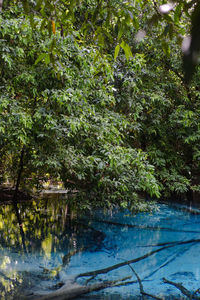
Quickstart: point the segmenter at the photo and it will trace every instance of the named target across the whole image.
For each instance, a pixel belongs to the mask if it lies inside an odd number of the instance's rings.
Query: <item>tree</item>
[[[2,38],[1,53],[2,62],[1,66],[4,87],[2,89],[0,106],[1,110],[1,157],[7,158],[4,162],[2,168],[2,182],[7,177],[16,182],[18,167],[20,165],[21,186],[37,185],[44,180],[51,178],[61,179],[67,188],[77,189],[94,197],[93,205],[102,203],[107,206],[117,203],[124,206],[132,206],[137,198],[137,193],[145,191],[149,194],[159,196],[159,189],[154,176],[154,167],[147,162],[146,154],[139,149],[132,149],[126,139],[127,128],[131,125],[124,115],[115,111],[116,101],[114,97],[112,70],[108,55],[97,58],[98,49],[94,46],[87,46],[78,44],[76,38],[80,33],[75,30],[70,36],[63,38],[59,35],[49,36],[47,29],[33,32],[28,22],[24,18],[20,7],[15,6],[15,12],[18,16],[13,18],[12,14],[1,17]],[[51,55],[48,50],[52,43],[62,59],[51,61]],[[39,18],[37,27],[42,24]],[[90,202],[86,198],[86,206]]]
[[[183,195],[200,188],[196,179],[199,172],[198,153],[199,120],[198,93],[198,80],[195,76],[190,86],[185,82],[181,64],[181,54],[177,45],[180,40],[179,35],[185,35],[189,29],[190,14],[186,14],[187,2],[178,3],[164,12],[162,3],[144,2],[118,1],[91,3],[87,1],[61,1],[59,7],[56,3],[47,1],[27,2],[4,1],[4,9],[1,15],[1,71],[3,85],[1,93],[1,137],[2,177],[2,183],[8,177],[16,182],[18,166],[23,152],[23,163],[22,182],[24,186],[32,184],[37,185],[44,180],[51,178],[61,179],[67,188],[82,190],[83,194],[89,191],[92,197],[98,200],[93,203],[108,205],[118,203],[137,207],[137,195],[144,192],[159,197],[161,189],[164,196],[172,196],[174,192]],[[183,18],[188,26],[182,23]],[[169,127],[172,132],[169,136]]]
[[[58,2],[54,0],[49,1],[43,0],[32,1],[22,0],[18,5],[22,4],[26,15],[29,16],[30,22],[33,28],[38,30],[35,16],[39,16],[43,19],[41,26],[48,28],[49,34],[54,34],[58,31],[63,37],[71,33],[75,27],[79,29],[81,33],[81,39],[86,43],[95,44],[102,50],[107,52],[110,49],[115,48],[115,52],[114,56],[117,57],[121,47],[125,53],[127,58],[133,56],[126,35],[133,31],[136,39],[140,39],[145,34],[150,34],[157,26],[163,26],[163,32],[162,36],[163,44],[163,50],[168,52],[169,45],[168,36],[170,40],[177,38],[179,45],[183,44],[185,77],[186,81],[190,80],[195,68],[197,61],[196,57],[199,52],[199,23],[200,7],[197,0],[187,1],[175,1],[172,3],[166,3],[162,1],[127,1],[118,0],[105,2],[97,0],[91,4],[88,0],[81,1],[73,0],[67,1],[63,0]],[[4,10],[9,6],[15,5],[15,1],[4,1]],[[53,46],[49,50],[53,55]],[[144,24],[146,28],[144,32]]]

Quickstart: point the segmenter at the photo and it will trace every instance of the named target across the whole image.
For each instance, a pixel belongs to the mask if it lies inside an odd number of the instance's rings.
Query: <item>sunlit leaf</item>
[[[183,5],[181,4],[183,3],[179,3],[176,7],[174,14],[174,21],[177,25],[179,23],[182,10]]]
[[[118,56],[120,49],[120,45],[118,44],[115,48],[114,57],[115,61]]]
[[[127,60],[131,57],[133,57],[132,52],[129,45],[123,41],[122,42],[120,45],[122,49],[123,49]]]

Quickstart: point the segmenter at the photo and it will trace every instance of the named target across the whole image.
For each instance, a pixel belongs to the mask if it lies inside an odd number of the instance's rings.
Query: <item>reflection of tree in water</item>
[[[199,299],[199,290],[193,288],[193,293],[184,285],[187,280],[193,280],[192,273],[177,271],[168,273],[162,276],[160,270],[168,268],[168,265],[186,252],[192,247],[200,243],[199,230],[185,230],[181,226],[173,228],[157,224],[136,222],[132,224],[125,224],[112,219],[99,220],[95,218],[80,222],[80,216],[75,210],[71,212],[65,201],[60,203],[50,200],[25,204],[20,204],[19,209],[23,223],[23,228],[26,238],[25,243],[28,253],[24,253],[17,219],[14,210],[11,206],[0,207],[0,287],[2,300],[21,299],[25,291],[31,291],[36,295],[38,286],[40,291],[47,292],[53,286],[57,291],[47,295],[43,299],[50,299],[64,292],[66,300],[88,293],[110,287],[116,287],[136,284],[142,300],[151,296],[159,300],[158,292],[154,295],[148,294],[147,283],[151,281],[154,275],[158,273],[159,280],[166,286],[171,286],[190,299]],[[115,259],[119,251],[120,255],[118,264],[109,263],[106,267],[92,271],[80,273],[73,278],[70,285],[59,276],[66,268],[73,256],[83,251],[91,252],[100,250],[107,251],[110,257],[109,247],[113,248],[117,238],[116,247],[113,254]],[[133,247],[130,258],[122,255],[119,248],[122,246],[126,248]],[[110,240],[105,239],[105,234],[97,230],[97,228],[106,228],[106,232]],[[171,233],[171,239],[162,239],[163,232]],[[185,235],[176,237],[184,240],[177,240],[173,237],[176,233]],[[121,272],[122,268],[126,268],[124,278]],[[113,277],[115,270],[119,270],[117,277]],[[126,239],[131,233],[131,241]],[[195,235],[190,239],[189,234]],[[184,274],[185,279],[181,282]],[[58,288],[62,285],[62,290]],[[19,268],[16,267],[21,264]]]
[[[55,202],[47,201],[36,202],[34,201],[28,205],[23,203],[20,206],[20,211],[23,221],[23,228],[25,233],[26,239],[25,243],[29,253],[33,253],[38,250],[42,255],[49,249],[51,243],[51,253],[71,247],[77,248],[81,247],[87,232],[88,234],[87,241],[90,246],[94,245],[94,239],[99,240],[100,243],[103,238],[103,234],[100,232],[77,221],[77,216],[75,212],[71,212],[71,214],[66,213],[68,207],[66,203],[60,204],[59,202],[59,207]],[[0,249],[5,247],[8,249],[15,251],[22,251],[21,237],[20,235],[18,223],[13,207],[8,205],[0,207]]]
[[[69,211],[69,207],[65,200],[57,202],[49,200],[28,203],[20,203],[19,208],[20,216],[22,220],[25,237],[25,246],[28,253],[24,253],[24,249],[20,230],[14,207],[11,205],[0,206],[0,254],[0,281],[1,299],[13,299],[25,288],[31,287],[34,277],[34,281],[48,278],[48,274],[43,274],[41,269],[40,274],[32,272],[31,273],[24,271],[20,272],[15,270],[19,262],[26,265],[30,257],[44,257],[48,260],[54,259],[54,254],[63,253],[60,257],[62,257],[61,263],[56,262],[57,265],[66,266],[70,261],[71,256],[83,250],[87,244],[88,249],[95,250],[96,245],[100,246],[104,238],[102,233],[77,221],[77,213],[74,211]]]
[[[186,281],[190,281],[194,274],[191,272],[178,272],[174,274],[169,273],[169,278],[164,278],[164,275],[160,276],[160,284],[174,287],[172,294],[178,296],[175,290],[179,290],[179,294],[178,298],[174,296],[158,297],[159,291],[154,290],[152,294],[147,292],[145,284],[149,281],[152,281],[152,276],[160,270],[165,268],[178,257],[181,256],[191,248],[200,243],[200,239],[198,238],[199,230],[185,230],[181,227],[176,227],[174,228],[157,226],[124,224],[117,222],[113,222],[105,220],[97,220],[95,221],[117,227],[121,227],[123,231],[131,228],[138,230],[141,232],[148,231],[152,232],[152,229],[158,235],[164,232],[172,232],[171,238],[176,233],[185,234],[185,238],[181,240],[172,239],[174,240],[163,241],[155,243],[155,240],[151,238],[156,235],[149,234],[149,239],[144,241],[143,245],[136,244],[135,246],[145,249],[148,247],[153,250],[145,250],[143,255],[134,258],[127,260],[125,258],[119,263],[104,268],[78,274],[71,282],[72,286],[69,286],[68,282],[59,290],[41,298],[44,300],[65,295],[65,299],[71,299],[82,296],[86,293],[97,291],[109,287],[115,287],[131,285],[138,283],[139,287],[140,295],[138,299],[149,299],[153,298],[158,299],[185,299],[184,296],[189,297],[186,299],[200,299],[200,289],[195,289],[191,287],[188,289],[181,283],[181,275],[186,276]],[[110,280],[110,278],[116,278],[111,272],[116,270],[120,270],[125,267],[132,269],[132,275],[124,277],[119,277],[122,276],[119,271],[117,280]],[[148,260],[148,274],[145,275],[142,269],[138,268],[135,271],[135,264],[140,262],[146,264],[146,260]],[[188,234],[196,234],[196,238],[189,239]],[[175,281],[171,280],[173,274],[175,277]],[[82,284],[77,286],[77,282]],[[83,278],[80,282],[79,278]],[[176,283],[178,279],[180,282]],[[122,245],[124,243],[118,243]],[[100,299],[105,299],[101,297]]]

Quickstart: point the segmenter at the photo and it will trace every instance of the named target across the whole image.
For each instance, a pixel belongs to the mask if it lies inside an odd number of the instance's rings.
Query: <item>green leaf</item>
[[[122,49],[123,49],[127,60],[131,57],[133,57],[132,52],[129,45],[123,41],[122,42],[120,45]]]
[[[50,63],[51,59],[50,55],[48,54],[46,54],[44,58],[46,66],[47,65]]]
[[[137,31],[138,29],[139,31],[139,26],[140,28],[138,20],[136,17],[133,17],[132,20],[133,25]]]
[[[35,66],[37,64],[45,58],[48,54],[46,53],[42,53],[42,55],[41,53],[35,62]]]
[[[118,44],[115,48],[114,57],[115,61],[118,56],[120,49],[120,45]]]
[[[121,25],[120,24],[118,35],[118,40],[120,40],[124,32],[124,27]]]
[[[176,7],[174,14],[174,23],[178,24],[180,19],[182,7],[183,6],[182,3],[179,3]]]

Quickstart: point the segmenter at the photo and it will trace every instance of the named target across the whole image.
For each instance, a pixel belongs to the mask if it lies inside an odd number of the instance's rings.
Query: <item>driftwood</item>
[[[142,282],[139,276],[132,266],[130,264],[129,266],[135,275],[138,281],[141,295],[142,295],[142,299],[145,300],[146,300],[145,294]]]
[[[165,278],[163,278],[163,282],[174,286],[180,291],[181,291],[182,294],[186,296],[190,299],[192,300],[193,299],[200,300],[200,297],[194,295],[199,291],[199,289],[197,290],[193,293],[191,292],[187,289],[180,283],[173,282],[169,280],[168,280]]]
[[[150,297],[157,300],[163,300],[163,298],[158,297],[154,295],[144,292],[143,295]]]
[[[145,300],[147,299],[146,296],[150,297],[157,300],[162,300],[162,299],[156,296],[145,292],[144,289],[142,282],[142,281],[137,273],[132,266],[129,265],[129,266],[135,275],[138,281],[141,295],[142,295],[142,299]]]
[[[160,300],[160,298],[151,294],[145,293],[142,283],[142,281],[131,265],[132,264],[140,261],[162,251],[179,245],[183,245],[195,243],[199,243],[200,239],[191,239],[191,240],[179,242],[173,242],[168,245],[147,253],[144,255],[134,259],[125,261],[105,268],[79,274],[75,276],[73,280],[69,282],[69,281],[64,284],[61,288],[54,292],[41,297],[36,299],[43,300],[54,300],[58,299],[60,300],[69,299],[73,299],[77,297],[91,292],[101,290],[110,287],[114,287],[126,285],[135,283],[139,282],[140,292],[144,300],[146,295],[147,296]],[[128,277],[114,281],[106,281],[89,285],[88,284],[89,282],[97,277],[97,275],[104,274],[117,269],[124,266],[128,266],[131,268],[137,279],[133,281],[126,281],[131,277]],[[194,297],[190,299],[196,299],[200,300],[200,297],[194,295],[200,290],[196,290],[193,294],[189,291],[180,284],[174,283],[164,278],[163,281],[166,283],[171,284],[178,288],[183,294],[189,297]],[[91,277],[86,281],[86,285],[80,285],[76,283],[76,280],[81,277]]]
[[[126,277],[121,279],[113,281],[108,281],[97,283],[87,286],[88,285],[83,285],[83,286],[76,283],[66,284],[61,288],[58,290],[54,292],[40,297],[36,299],[38,300],[65,300],[77,298],[79,296],[92,292],[101,290],[110,287],[125,285],[134,283],[137,281],[129,281],[127,282],[125,281],[131,277]]]
[[[147,279],[152,277],[152,275],[153,275],[161,269],[168,265],[170,263],[174,260],[176,259],[177,255],[178,254],[180,250],[178,251],[176,251],[173,255],[172,254],[170,258],[169,256],[167,261],[165,258],[165,262],[158,267],[158,268],[154,270],[148,275],[143,279]],[[184,251],[187,251],[188,249],[188,247],[186,247],[185,246]],[[183,248],[181,252],[183,255]],[[190,245],[193,246],[192,242]]]
[[[157,300],[162,300],[162,299],[156,296],[145,292],[144,289],[142,282],[142,281],[137,273],[131,265],[129,265],[129,266],[135,275],[138,281],[141,295],[142,295],[142,299],[145,300],[147,299],[146,296],[150,297]]]
[[[160,248],[149,252],[144,255],[134,259],[125,261],[111,266],[109,267],[93,271],[82,273],[76,276],[76,279],[80,277],[85,277],[97,275],[101,274],[105,274],[109,272],[124,266],[134,263],[138,262],[155,254],[166,249],[167,249],[180,245],[194,243],[199,243],[200,241],[200,239],[191,239],[191,240],[179,242],[174,243]]]

